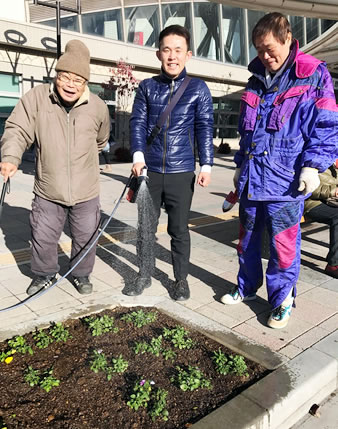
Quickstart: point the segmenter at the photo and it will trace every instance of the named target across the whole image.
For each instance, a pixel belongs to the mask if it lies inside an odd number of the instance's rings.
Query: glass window
[[[224,52],[224,56],[225,62],[228,62],[236,64],[245,65],[245,39],[243,35],[245,31],[244,24],[243,9],[222,5],[222,22],[223,32]]]
[[[91,92],[99,96],[107,104],[110,115],[111,123],[111,135],[115,140],[116,124],[116,91],[112,89],[105,88],[99,83],[89,83],[88,86]]]
[[[240,100],[233,99],[228,97],[213,97],[214,113],[214,137],[223,138],[237,138],[237,132],[239,116]]]
[[[0,93],[16,93],[20,96],[20,84],[19,77],[18,75],[14,75],[2,73],[0,73]]]
[[[114,40],[123,40],[122,31],[122,26],[121,9],[117,9],[113,10],[110,10],[99,12],[83,14],[82,17],[82,30],[84,34],[89,34],[103,37]]]
[[[61,17],[60,21],[62,30],[63,29],[79,32],[79,28],[78,15],[74,15],[74,16]],[[41,24],[49,26],[56,28],[56,18],[52,20],[44,21],[39,23]]]
[[[304,21],[303,17],[295,16],[290,16],[290,21],[292,32],[293,37],[299,41],[299,46],[303,46],[305,44],[304,41]]]
[[[257,52],[252,42],[252,32],[255,26],[259,20],[261,18],[266,14],[262,11],[258,11],[248,10],[248,25],[249,45],[249,62],[257,56]]]
[[[308,43],[312,41],[319,36],[319,28],[318,21],[320,21],[316,18],[306,18],[306,27],[307,43]]]
[[[196,47],[197,51],[196,55],[199,56],[215,60],[220,60],[220,34],[218,10],[218,5],[214,3],[194,3]]]
[[[323,19],[322,22],[322,33],[326,31],[336,23],[337,21]]]
[[[106,88],[103,87],[102,84],[96,83],[89,83],[88,86],[91,92],[97,95],[101,98],[106,101],[115,101],[116,99],[116,91],[112,89]]]
[[[146,6],[127,8],[125,9],[125,13],[127,33],[127,41],[138,45],[154,47],[158,47],[159,27],[159,10],[157,5],[153,6]]]
[[[20,97],[21,92],[19,75],[15,75],[0,73],[0,136],[2,135],[4,130],[5,122],[17,103]]]
[[[171,25],[180,25],[186,28],[191,32],[192,31],[191,20],[191,12],[189,3],[175,3],[168,5],[162,5],[162,10],[163,28],[167,27]]]

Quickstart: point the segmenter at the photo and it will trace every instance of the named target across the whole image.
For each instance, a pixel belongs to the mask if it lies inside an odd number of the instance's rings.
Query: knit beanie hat
[[[88,81],[90,76],[90,53],[88,49],[84,43],[79,40],[74,39],[68,42],[65,47],[65,53],[61,55],[57,62],[55,69],[57,71],[64,71],[73,73],[82,77]]]

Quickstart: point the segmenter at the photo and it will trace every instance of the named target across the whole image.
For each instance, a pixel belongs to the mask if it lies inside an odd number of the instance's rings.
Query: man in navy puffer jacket
[[[175,300],[180,301],[186,300],[191,296],[186,278],[189,270],[190,246],[190,238],[188,226],[188,218],[195,184],[195,140],[197,144],[197,151],[201,169],[196,183],[204,187],[208,186],[213,162],[213,108],[211,94],[206,84],[200,79],[192,78],[179,101],[169,116],[165,124],[151,145],[147,145],[147,140],[162,113],[182,83],[186,75],[185,64],[193,55],[189,49],[190,37],[188,30],[178,25],[173,25],[161,31],[159,39],[159,49],[156,54],[162,65],[161,75],[141,81],[136,95],[130,122],[130,137],[133,160],[132,172],[136,176],[140,175],[144,166],[147,165],[149,180],[148,185],[158,220],[161,204],[164,203],[168,216],[168,232],[171,237],[171,251],[174,274],[176,281],[170,296]],[[127,295],[140,295],[146,287],[150,286],[152,273],[144,273],[140,266],[140,272],[134,284],[125,286],[123,293]]]

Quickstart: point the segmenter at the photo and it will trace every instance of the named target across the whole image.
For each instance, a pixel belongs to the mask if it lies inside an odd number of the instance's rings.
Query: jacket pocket
[[[30,224],[32,229],[34,229],[37,227],[41,213],[41,208],[39,202],[39,197],[35,196],[33,200],[32,201],[32,207],[29,218],[30,218]]]
[[[296,137],[292,138],[275,138],[271,139],[269,143],[271,150],[271,158],[273,162],[280,166],[282,170],[290,171],[292,174],[296,171],[300,170],[300,160],[304,145],[303,137],[301,134]]]
[[[293,195],[296,188],[297,187],[295,171],[289,167],[287,167],[280,162],[276,160],[267,160],[264,164],[264,184],[268,194],[277,196],[284,196]]]
[[[245,91],[242,96],[241,100],[240,123],[243,130],[248,131],[253,131],[256,123],[258,109],[260,101],[260,97],[254,93],[249,91]]]
[[[301,97],[307,92],[311,85],[304,85],[302,86],[297,86],[289,89],[278,95],[275,99],[273,105],[274,107],[271,114],[270,119],[267,126],[268,129],[277,130],[281,130],[284,125],[290,118]]]
[[[194,154],[194,145],[192,141],[190,128],[188,131],[189,142],[192,152],[193,156]]]

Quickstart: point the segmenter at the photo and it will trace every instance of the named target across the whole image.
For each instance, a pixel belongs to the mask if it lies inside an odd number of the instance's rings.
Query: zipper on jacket
[[[166,128],[164,134],[164,146],[163,161],[163,165],[162,172],[165,173],[165,168],[166,150],[167,132],[169,128],[170,120],[170,114],[167,119],[167,123]],[[174,88],[175,81],[173,79],[171,83],[170,93],[169,97],[168,104],[170,103]]]
[[[68,111],[67,114],[67,142],[68,160],[68,184],[69,196],[69,200],[70,204],[72,202],[71,189],[71,184],[70,186],[71,179],[70,156],[70,115]]]

